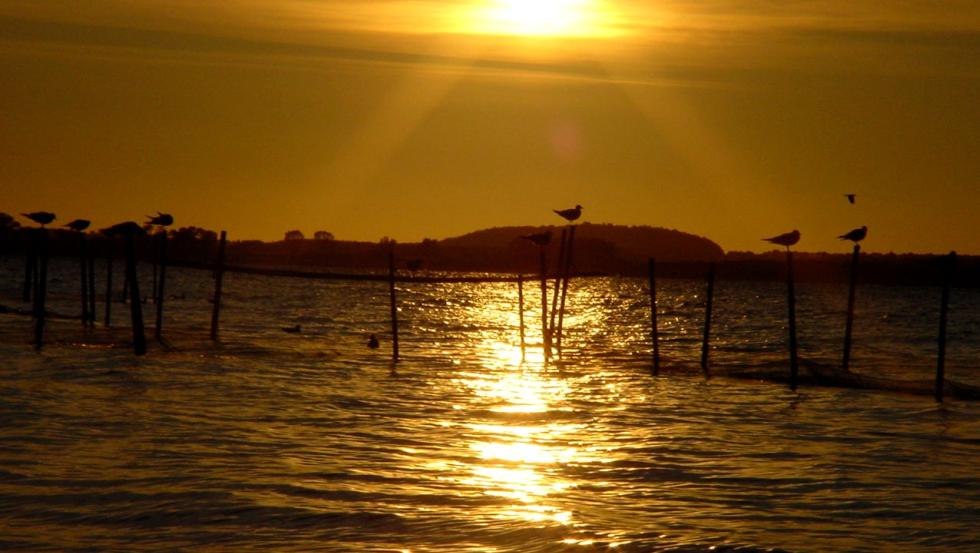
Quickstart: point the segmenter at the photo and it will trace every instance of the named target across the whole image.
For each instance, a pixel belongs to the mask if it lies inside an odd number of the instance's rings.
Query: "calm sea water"
[[[649,376],[648,306],[642,279],[593,279],[572,281],[562,363],[546,365],[534,346],[521,361],[515,284],[399,284],[402,362],[391,368],[386,285],[227,275],[220,345],[207,341],[212,282],[205,271],[170,272],[166,332],[171,348],[151,343],[149,355],[138,359],[127,349],[126,305],[114,303],[115,330],[83,331],[77,321],[51,321],[43,354],[31,351],[29,318],[0,314],[0,551],[768,551],[980,551],[980,405],[883,392],[805,387],[797,393],[771,383],[683,375]],[[933,377],[939,290],[867,286],[859,292],[853,367],[861,373],[923,379]],[[783,287],[777,284],[717,283],[713,365],[782,366],[785,356]],[[698,362],[704,283],[676,280],[660,282],[663,353],[669,364]],[[800,353],[816,361],[838,362],[846,292],[842,286],[799,286]],[[951,307],[948,377],[980,385],[980,293],[955,289]],[[77,314],[75,265],[58,259],[52,268],[51,310]],[[0,304],[19,307],[20,260],[0,262]],[[539,343],[537,289],[527,285],[529,341]],[[371,332],[382,338],[381,350],[364,346]],[[299,323],[301,334],[281,330]]]

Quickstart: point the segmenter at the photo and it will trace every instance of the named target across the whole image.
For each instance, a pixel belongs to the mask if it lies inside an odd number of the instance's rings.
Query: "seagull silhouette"
[[[168,226],[173,224],[174,220],[172,216],[173,215],[162,213],[158,211],[156,216],[147,216],[149,220],[147,222],[148,224],[164,226]]]
[[[775,236],[770,238],[763,238],[763,240],[775,244],[784,246],[788,248],[798,243],[801,235],[798,230],[793,230],[793,231]]]
[[[576,205],[575,208],[566,209],[562,210],[552,210],[557,214],[570,222],[577,220],[581,215],[582,209],[582,205]]]
[[[120,223],[102,230],[101,232],[109,236],[145,234],[145,231],[138,223],[131,221]]]
[[[850,193],[846,194],[843,195],[846,197],[850,204],[855,204],[856,194]]]
[[[89,220],[81,219],[76,219],[64,225],[64,226],[76,231],[82,231],[88,228],[91,224]]]
[[[852,241],[856,243],[862,241],[866,237],[867,233],[867,226],[863,226],[857,229],[854,229],[845,234],[839,236],[838,238],[842,240],[848,240]]]
[[[539,246],[544,246],[550,243],[552,235],[552,231],[547,231],[539,233],[524,235],[520,236],[520,238],[530,241]]]
[[[23,216],[43,226],[50,223],[54,221],[56,217],[54,213],[40,211],[38,212],[26,213],[22,213]]]

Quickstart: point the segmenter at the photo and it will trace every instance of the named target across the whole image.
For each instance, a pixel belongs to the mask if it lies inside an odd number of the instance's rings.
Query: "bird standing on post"
[[[798,230],[793,230],[793,231],[775,236],[770,238],[763,238],[763,240],[775,244],[784,246],[788,248],[798,243],[801,235]]]
[[[56,217],[54,213],[48,212],[38,211],[40,212],[24,213],[20,213],[25,217],[39,224],[43,227],[47,224],[49,224],[54,221]]]
[[[582,210],[582,206],[577,204],[574,208],[559,210],[553,210],[556,214],[560,216],[570,222],[572,222],[580,218]]]
[[[863,226],[857,229],[854,229],[845,234],[839,236],[838,238],[842,240],[848,240],[852,241],[856,243],[862,241],[866,237],[867,233],[867,226]]]
[[[91,224],[89,220],[81,219],[76,219],[64,225],[72,230],[80,232],[88,228]]]

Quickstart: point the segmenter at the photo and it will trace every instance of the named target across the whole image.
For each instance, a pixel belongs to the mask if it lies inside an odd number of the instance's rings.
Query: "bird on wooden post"
[[[577,205],[573,208],[566,209],[560,210],[553,210],[556,214],[560,216],[570,222],[572,222],[580,218],[582,210],[582,205]]]
[[[91,224],[89,220],[81,219],[76,219],[64,225],[66,227],[72,230],[80,232],[88,228]]]
[[[55,220],[56,216],[54,213],[48,212],[38,211],[40,212],[25,213],[21,213],[21,215],[41,225],[42,229],[46,224],[49,224]]]
[[[768,238],[763,238],[762,240],[775,244],[785,246],[787,249],[799,242],[801,234],[798,230],[793,230],[793,231]]]
[[[844,240],[849,240],[857,243],[863,240],[867,235],[867,226],[863,226],[852,230],[842,235],[838,236],[839,239]]]

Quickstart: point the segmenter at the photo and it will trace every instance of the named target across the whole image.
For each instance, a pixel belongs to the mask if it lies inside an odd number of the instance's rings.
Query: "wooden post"
[[[113,242],[111,239],[106,242],[107,246],[106,261],[106,283],[105,300],[104,323],[105,328],[109,328],[111,323],[112,286],[113,268],[113,261],[112,257],[113,251]]]
[[[558,309],[558,302],[561,285],[563,282],[563,269],[565,261],[567,236],[567,229],[563,228],[561,232],[559,248],[558,262],[555,274],[554,290],[552,297],[550,318],[549,325],[549,331],[554,337],[556,326],[556,317]]]
[[[798,367],[796,319],[795,283],[792,251],[787,248],[787,284],[788,306],[789,343],[790,363],[790,386],[792,390],[796,391],[798,382]]]
[[[149,241],[150,256],[152,268],[152,284],[151,301],[155,303],[157,302],[158,281],[158,254],[155,236],[149,235],[147,237]]]
[[[93,248],[89,248],[88,251],[88,298],[89,304],[88,311],[90,326],[94,327],[96,319],[96,312],[95,308],[96,304],[95,291],[95,260]]]
[[[130,303],[134,353],[139,356],[146,354],[146,347],[141,300],[139,290],[134,236],[128,232],[125,236],[126,279],[129,283]]]
[[[523,282],[523,275],[518,275],[518,288],[519,310],[520,337],[521,355],[522,362],[524,361],[526,354],[525,325],[524,318],[524,305]]]
[[[168,240],[165,228],[160,234],[159,240],[159,273],[158,288],[155,293],[156,299],[155,338],[159,341],[162,337],[163,319],[163,311],[166,279],[167,257],[167,244]]]
[[[23,288],[23,302],[27,303],[32,301],[33,284],[37,267],[36,253],[37,249],[37,239],[34,229],[26,230],[27,234],[27,244],[25,254],[25,272]]]
[[[80,319],[84,327],[87,326],[89,321],[88,310],[89,303],[87,298],[88,290],[87,278],[88,274],[87,267],[86,237],[84,233],[79,232],[78,236],[79,250],[80,274],[80,288],[81,314]]]
[[[391,320],[392,342],[392,359],[396,364],[399,359],[398,324],[395,279],[394,248],[391,244],[388,254],[389,270],[389,285],[390,307]]]
[[[36,253],[38,257],[39,265],[35,270],[36,281],[34,285],[33,309],[35,322],[34,335],[34,346],[37,351],[42,349],[46,314],[46,296],[47,276],[48,258],[46,229],[42,228],[37,231]]]
[[[563,323],[565,306],[570,277],[570,274],[574,256],[574,243],[576,228],[575,226],[570,226],[569,231],[568,240],[566,244],[566,252],[562,274],[562,281],[563,279],[561,298],[559,308],[557,334],[557,348],[560,356],[562,351]]]
[[[211,324],[210,339],[216,341],[218,338],[218,332],[221,303],[222,287],[224,270],[226,243],[226,231],[222,230],[220,235],[219,246],[215,268],[215,284]]]
[[[551,358],[551,345],[550,334],[548,326],[547,277],[547,269],[546,254],[544,246],[539,247],[540,267],[541,308],[542,324],[542,343],[545,361]]]
[[[935,389],[935,398],[937,402],[942,402],[944,394],[944,375],[946,351],[948,307],[951,284],[956,262],[956,253],[952,252],[944,259],[944,271],[940,310],[940,317],[936,376]]]
[[[713,303],[713,299],[715,276],[715,264],[711,262],[707,278],[706,305],[705,312],[704,327],[701,360],[701,367],[706,377],[710,376],[708,362],[711,324]]]
[[[121,296],[121,302],[125,304],[128,300],[129,290],[129,279],[124,277],[124,284]]]
[[[652,375],[658,375],[660,367],[659,344],[658,325],[657,302],[656,280],[655,275],[655,258],[648,258],[648,273],[650,304],[651,330],[652,352]]]
[[[859,257],[860,253],[860,245],[855,244],[853,251],[850,273],[848,301],[846,319],[842,368],[844,372],[849,371],[850,356],[852,340],[853,317]]]

